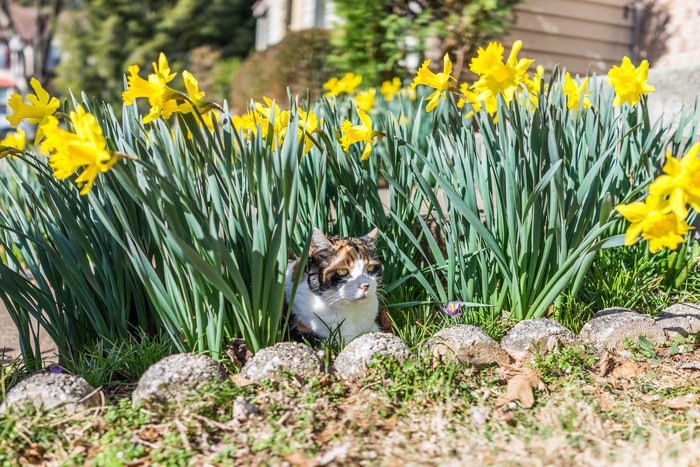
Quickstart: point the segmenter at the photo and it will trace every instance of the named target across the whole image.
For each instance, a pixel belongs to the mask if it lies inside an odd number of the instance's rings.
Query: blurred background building
[[[653,67],[668,67],[700,64],[700,1],[694,0],[526,0],[515,6],[515,23],[509,27],[505,44],[521,39],[524,44],[522,55],[534,58],[547,69],[558,63],[574,73],[586,74],[589,69],[597,73],[606,73],[613,64],[619,63],[622,56],[628,55],[636,62],[647,58]],[[333,0],[258,0],[252,9],[256,18],[256,50],[261,51],[280,42],[289,32],[312,28],[331,28],[340,20],[334,13]]]

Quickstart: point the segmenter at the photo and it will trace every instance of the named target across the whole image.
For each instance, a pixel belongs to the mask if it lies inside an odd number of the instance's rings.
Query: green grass
[[[632,246],[607,249],[600,252],[584,279],[580,290],[575,296],[565,295],[557,302],[553,317],[577,333],[594,313],[605,308],[614,307],[622,307],[654,316],[673,303],[685,301],[700,303],[700,247],[697,242],[688,241],[675,252],[666,250],[653,254],[649,253],[646,242]]]
[[[108,395],[119,390],[124,386],[132,386],[150,366],[167,356],[176,353],[177,349],[167,336],[161,334],[154,337],[150,337],[141,332],[140,336],[132,336],[129,340],[113,343],[107,343],[100,341],[91,344],[84,349],[76,353],[73,359],[64,363],[65,370],[73,374],[79,375],[94,387],[104,387]]]
[[[16,384],[27,371],[21,359],[6,360],[4,355],[0,355],[0,401],[4,401],[7,390]]]

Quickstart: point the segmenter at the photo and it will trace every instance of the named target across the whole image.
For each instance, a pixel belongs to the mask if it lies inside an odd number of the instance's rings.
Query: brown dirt
[[[0,363],[5,362],[21,357],[21,353],[19,343],[19,336],[16,328],[5,306],[0,301]],[[40,344],[42,351],[42,355],[47,362],[56,362],[56,346],[45,331],[40,333]]]

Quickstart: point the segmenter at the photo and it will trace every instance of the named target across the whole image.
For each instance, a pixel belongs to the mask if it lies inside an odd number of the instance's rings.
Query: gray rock
[[[27,406],[32,406],[38,409],[63,409],[68,413],[74,413],[100,406],[102,399],[99,392],[82,378],[64,373],[39,373],[21,381],[7,392],[6,400],[0,407],[0,414],[5,413],[10,406],[20,409]]]
[[[190,392],[207,384],[222,381],[227,377],[227,373],[219,363],[210,357],[205,355],[189,353],[170,355],[150,366],[140,379],[136,388],[132,395],[132,403],[135,405],[141,401],[147,407],[154,407],[172,404],[181,404]]]
[[[283,373],[293,373],[297,378],[304,379],[319,376],[323,373],[323,364],[314,351],[309,346],[295,342],[282,342],[270,347],[262,349],[246,362],[241,371],[244,377],[252,382],[260,382],[266,380],[283,380]]]
[[[590,343],[599,348],[611,349],[624,347],[625,339],[630,339],[636,342],[640,334],[655,344],[660,344],[666,340],[665,334],[661,326],[657,325],[654,319],[647,315],[640,314],[625,308],[607,308],[596,313],[591,320],[584,325],[580,333],[580,338],[585,342]]]
[[[361,378],[367,376],[367,365],[372,359],[375,354],[387,358],[393,358],[400,362],[413,358],[413,355],[406,344],[396,335],[389,333],[374,332],[361,335],[353,340],[340,352],[335,361],[334,365],[337,375],[344,379],[357,378]]]
[[[437,360],[455,359],[460,363],[480,368],[495,364],[504,364],[510,362],[510,357],[499,345],[496,341],[478,327],[470,325],[457,325],[448,328],[444,328],[424,343],[425,349]]]
[[[536,319],[520,321],[504,336],[501,342],[501,347],[511,356],[516,359],[521,359],[533,352],[538,352],[541,356],[562,344],[574,342],[577,338],[571,331],[556,321],[548,318],[538,318]]]
[[[680,337],[687,337],[688,335],[700,332],[700,305],[689,303],[679,303],[671,306],[662,311],[656,319],[657,325],[661,327],[669,338]]]

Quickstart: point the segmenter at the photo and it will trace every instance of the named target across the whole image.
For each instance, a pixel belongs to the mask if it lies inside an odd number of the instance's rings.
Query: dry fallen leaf
[[[614,366],[609,375],[615,378],[625,378],[629,379],[641,375],[643,372],[639,365],[635,362],[630,360],[621,358],[617,358],[615,361]]]
[[[230,378],[238,387],[245,387],[254,384],[254,382],[244,377],[242,373],[236,373],[238,374],[231,375]]]
[[[609,392],[602,392],[599,403],[601,410],[607,412],[612,410],[616,404],[615,400]]]
[[[534,389],[545,389],[540,377],[539,372],[533,369],[527,368],[522,368],[512,371],[513,376],[508,381],[506,393],[498,397],[496,401],[496,407],[501,407],[513,401],[518,402],[524,408],[532,408],[534,405]]]
[[[284,456],[284,460],[293,466],[306,467],[317,467],[320,463],[314,458],[308,458],[302,451],[298,451]]]
[[[693,406],[696,400],[700,398],[700,394],[688,394],[676,397],[662,402],[661,404],[672,409],[687,409]]]
[[[601,355],[600,362],[600,376],[605,377],[609,376],[615,379],[622,378],[629,379],[638,376],[643,373],[641,368],[638,363],[608,351],[606,351]]]

